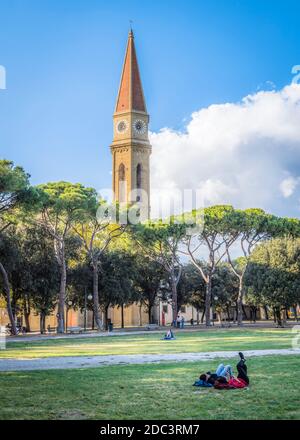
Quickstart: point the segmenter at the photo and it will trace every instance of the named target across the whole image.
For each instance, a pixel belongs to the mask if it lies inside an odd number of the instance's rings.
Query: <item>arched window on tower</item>
[[[141,189],[142,187],[142,168],[141,164],[138,164],[137,166],[136,175],[137,185],[137,189]]]
[[[125,166],[122,162],[119,166],[118,175],[119,194],[119,202],[126,202],[126,183]]]
[[[138,164],[136,170],[136,183],[137,193],[137,197],[136,201],[141,201],[141,191],[140,191],[142,188],[142,165],[140,164]]]

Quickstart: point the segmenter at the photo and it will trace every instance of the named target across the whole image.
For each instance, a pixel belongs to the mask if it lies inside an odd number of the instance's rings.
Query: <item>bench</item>
[[[148,330],[152,330],[159,329],[159,326],[156,324],[149,324],[145,325],[145,328]]]
[[[221,327],[224,328],[228,328],[232,327],[231,323],[221,323]]]
[[[78,326],[71,326],[73,327],[68,327],[68,330],[70,334],[78,333],[82,333],[83,331],[82,327]]]
[[[49,333],[56,332],[57,331],[57,327],[53,327],[49,326],[47,328],[47,332]]]

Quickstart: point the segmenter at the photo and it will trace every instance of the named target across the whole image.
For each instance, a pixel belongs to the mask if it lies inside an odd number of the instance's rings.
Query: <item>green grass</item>
[[[241,390],[222,390],[206,389],[191,387],[201,371],[217,367],[217,361],[162,364],[101,367],[97,369],[92,369],[21,372],[8,372],[0,374],[1,397],[0,402],[0,419],[214,419],[300,419],[299,397],[300,393],[299,356],[268,356],[247,360],[251,382],[250,388]]]
[[[268,349],[291,348],[291,340],[293,336],[290,329],[220,329],[216,330],[185,332],[178,332],[176,341],[161,341],[163,333],[159,334],[157,333],[138,335],[119,336],[70,339],[54,339],[35,342],[7,342],[7,350],[0,350],[0,358],[18,358],[22,359],[58,356],[108,355],[129,354],[142,354],[181,353],[225,350],[229,351],[259,349]]]

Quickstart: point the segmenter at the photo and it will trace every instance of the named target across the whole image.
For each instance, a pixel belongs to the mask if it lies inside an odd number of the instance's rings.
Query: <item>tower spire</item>
[[[115,112],[117,113],[121,112],[136,111],[147,113],[146,107],[140,75],[138,65],[134,41],[134,36],[131,24],[127,44],[120,85],[116,105]]]
[[[150,162],[151,146],[149,142],[148,130],[149,118],[146,108],[138,66],[134,42],[134,36],[131,28],[129,32],[121,79],[113,120],[114,127],[111,148],[113,163],[113,184],[114,200],[121,203],[132,204],[138,204],[140,212],[140,219],[145,219],[149,218],[150,208]]]

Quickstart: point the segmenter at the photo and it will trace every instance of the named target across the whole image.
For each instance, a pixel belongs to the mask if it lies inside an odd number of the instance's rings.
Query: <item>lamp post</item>
[[[161,304],[162,300],[163,290],[166,286],[164,280],[160,280],[159,287],[158,304],[158,325],[164,325],[161,318]]]
[[[72,304],[73,304],[71,300],[70,299],[67,303],[66,312],[66,334],[68,330],[68,314],[69,310],[72,306]]]
[[[214,305],[217,300],[218,300],[218,296],[215,295],[213,298],[214,299],[213,304],[212,310],[213,314],[212,319],[213,325],[214,327]]]
[[[84,301],[84,331],[86,331],[87,325],[87,293],[86,288],[85,286]]]

